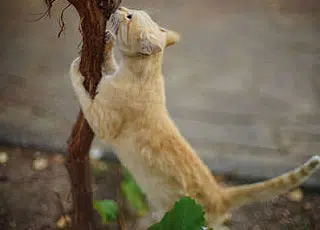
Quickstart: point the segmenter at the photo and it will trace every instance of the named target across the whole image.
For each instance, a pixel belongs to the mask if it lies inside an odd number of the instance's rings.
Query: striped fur
[[[298,186],[308,179],[320,166],[320,156],[314,156],[305,163],[299,167],[278,177],[258,183],[249,185],[231,187],[226,189],[225,191],[230,202],[230,208],[234,208],[246,204],[252,203],[252,202],[265,200],[273,198],[276,196],[286,192],[289,190]]]

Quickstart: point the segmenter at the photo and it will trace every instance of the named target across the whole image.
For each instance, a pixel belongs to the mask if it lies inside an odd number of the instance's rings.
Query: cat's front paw
[[[72,62],[70,69],[70,73],[71,79],[73,84],[82,84],[84,81],[84,76],[81,75],[83,74],[81,74],[79,69],[80,65],[81,59],[82,58],[78,57]]]
[[[109,44],[110,43],[114,44],[116,39],[115,35],[109,30],[106,30],[105,33],[105,38],[104,36],[105,40],[105,44]]]

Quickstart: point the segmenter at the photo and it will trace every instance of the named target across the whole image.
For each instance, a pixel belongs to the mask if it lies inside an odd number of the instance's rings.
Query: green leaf
[[[204,225],[205,227],[205,222],[204,213],[201,205],[197,204],[192,198],[188,197],[183,197],[176,202],[172,210],[166,213],[162,220],[158,223],[155,224],[148,228],[148,230],[201,230]]]
[[[94,209],[98,212],[101,217],[103,224],[107,224],[108,222],[116,220],[118,208],[117,204],[114,201],[110,200],[95,200],[94,203]]]
[[[134,179],[128,170],[126,170],[125,173],[125,180],[122,182],[121,187],[122,191],[124,194],[126,198],[136,211],[139,216],[142,216],[148,212],[148,207],[145,196],[138,185],[136,183]]]

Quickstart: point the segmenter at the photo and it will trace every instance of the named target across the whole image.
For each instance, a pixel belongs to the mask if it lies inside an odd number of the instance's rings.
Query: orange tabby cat
[[[221,225],[226,215],[230,210],[252,202],[268,199],[283,193],[305,181],[320,166],[320,156],[315,156],[295,170],[276,178],[255,184],[226,188],[219,185],[215,180],[207,166],[203,163],[193,149],[181,134],[169,115],[166,107],[164,83],[164,78],[162,74],[162,61],[164,48],[179,41],[179,35],[172,31],[161,28],[143,11],[133,10],[121,7],[111,17],[108,23],[110,27],[106,34],[106,50],[108,54],[105,59],[103,77],[98,87],[98,94],[92,100],[83,86],[83,77],[79,71],[79,58],[75,59],[71,66],[70,72],[72,84],[86,119],[97,136],[106,143],[111,143],[115,150],[121,163],[130,170],[139,185],[145,193],[153,210],[145,220],[151,218],[151,222],[143,221],[136,228],[145,229],[153,222],[158,221],[173,205],[182,196],[190,196],[203,205],[206,215],[207,226],[216,229]],[[122,64],[118,67],[113,56],[113,48],[115,44],[122,55]]]

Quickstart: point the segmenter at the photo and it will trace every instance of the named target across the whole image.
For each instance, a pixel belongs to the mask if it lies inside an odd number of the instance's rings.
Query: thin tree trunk
[[[73,207],[72,225],[71,230],[91,230],[95,229],[93,218],[93,208],[91,182],[91,170],[89,158],[89,151],[94,135],[91,129],[85,119],[81,111],[80,112],[76,122],[73,127],[72,132],[68,141],[68,150],[67,167],[71,182],[71,188]],[[119,7],[120,1],[104,0],[68,0],[77,9],[81,22],[81,28],[83,39],[83,44],[81,52],[80,72],[85,76],[84,86],[93,98],[94,97],[97,85],[101,78],[101,65],[103,61],[104,43],[104,36],[106,21],[112,11]]]

